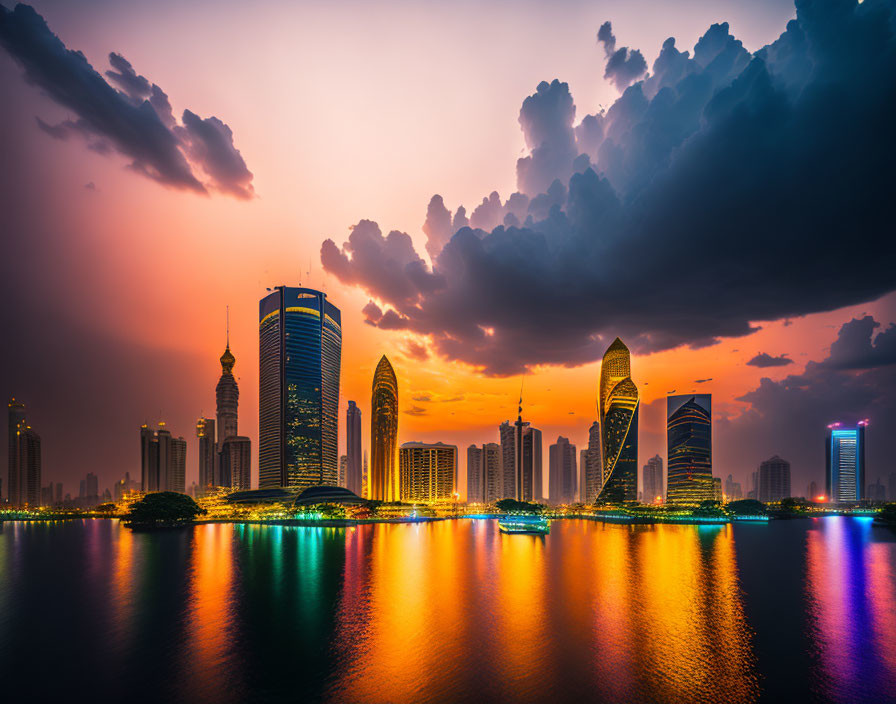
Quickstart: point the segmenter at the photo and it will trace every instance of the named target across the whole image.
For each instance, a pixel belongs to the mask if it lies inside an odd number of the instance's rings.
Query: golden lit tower
[[[598,496],[597,502],[621,502],[637,500],[638,411],[639,403],[638,389],[631,379],[630,356],[629,350],[617,337],[607,350],[602,361],[600,384],[599,411],[600,419],[602,467],[602,487]]]
[[[379,361],[373,378],[371,410],[371,456],[370,475],[368,484],[369,498],[382,501],[400,501],[400,489],[397,458],[398,403],[397,379],[389,361],[385,355]]]

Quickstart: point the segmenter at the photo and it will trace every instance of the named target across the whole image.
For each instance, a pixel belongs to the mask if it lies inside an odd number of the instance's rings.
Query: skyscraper
[[[760,464],[758,476],[758,500],[762,502],[777,502],[791,496],[791,468],[789,462],[776,455]]]
[[[7,494],[10,506],[15,507],[29,506],[36,507],[41,504],[41,438],[26,422],[24,404],[14,398],[8,404],[9,451],[8,480]]]
[[[410,442],[402,444],[399,450],[400,496],[401,501],[412,503],[426,503],[451,500],[456,489],[457,461],[457,447],[439,442],[433,443]]]
[[[865,429],[868,421],[862,421],[854,427],[843,427],[839,422],[828,426],[826,438],[826,494],[829,501],[839,503],[862,501],[865,482]]]
[[[186,476],[186,453],[187,445],[186,441],[183,437],[171,438],[171,459],[166,490],[181,493],[185,493],[186,487],[185,474]]]
[[[499,498],[515,498],[516,494],[516,428],[508,421],[504,421],[499,427],[499,438],[501,450],[501,464],[499,494]]]
[[[158,491],[173,491],[183,493],[185,489],[186,443],[183,437],[174,438],[165,426],[165,422],[160,422],[158,430],[154,431],[144,424],[140,430],[141,452],[141,487],[143,491],[151,492]]]
[[[220,475],[216,485],[237,490],[247,490],[251,488],[251,442],[249,438],[244,436],[230,436],[224,441],[221,452],[219,466]]]
[[[238,413],[239,391],[237,383],[233,374],[233,369],[236,360],[229,347],[229,324],[228,322],[227,338],[225,350],[220,359],[222,372],[216,387],[216,407],[218,442],[218,451],[220,452],[226,438],[238,435]]]
[[[215,469],[217,462],[217,446],[215,434],[215,420],[201,417],[197,421],[196,434],[199,441],[198,482],[202,494],[209,489],[215,485]]]
[[[396,502],[400,500],[400,482],[397,459],[398,415],[398,396],[397,379],[388,358],[384,354],[376,367],[372,385],[370,449],[371,453],[370,476],[368,481],[370,492],[370,498],[381,501]]]
[[[733,475],[729,474],[725,483],[725,494],[730,502],[731,501],[739,500],[743,498],[741,484],[733,479]]]
[[[347,482],[347,473],[348,459],[347,455],[342,455],[339,457],[338,474],[338,486],[345,488]]]
[[[567,438],[559,436],[557,442],[549,447],[549,499],[552,504],[567,504],[574,503],[577,499],[577,469],[576,446],[571,444]]]
[[[472,444],[467,448],[467,503],[483,503],[485,500],[485,475],[483,457],[484,453],[482,448]]]
[[[340,310],[328,301],[324,293],[311,289],[279,286],[259,302],[260,367],[259,424],[259,488],[282,486],[301,490],[313,485],[335,485],[337,480],[338,406],[342,339]]]
[[[349,399],[346,418],[346,447],[347,455],[346,488],[358,495],[362,496],[362,463],[361,440],[361,412],[355,402]]]
[[[501,446],[497,443],[487,443],[482,446],[482,462],[484,478],[484,503],[493,503],[501,498]]]
[[[642,470],[642,501],[647,504],[652,503],[661,503],[664,497],[663,480],[663,459],[658,455],[656,455],[647,461]]]
[[[617,337],[604,354],[602,361],[599,394],[600,425],[602,438],[602,486],[597,501],[602,502],[631,502],[637,500],[637,465],[639,392],[631,377],[629,349]]]
[[[583,452],[582,466],[580,472],[584,479],[580,484],[580,500],[587,504],[593,504],[596,500],[602,487],[603,474],[602,469],[601,439],[600,422],[594,421],[589,429],[589,438],[587,448]]]
[[[666,490],[666,502],[675,505],[693,505],[708,500],[714,500],[712,465],[711,394],[667,396],[667,443],[668,471]]]

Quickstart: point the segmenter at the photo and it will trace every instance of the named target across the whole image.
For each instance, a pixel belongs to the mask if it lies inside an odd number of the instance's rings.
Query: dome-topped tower
[[[229,343],[220,358],[223,374],[232,374],[232,371],[235,364],[235,356],[230,352]]]
[[[232,373],[235,362],[235,358],[229,348],[229,308],[228,308],[225,352],[219,357],[222,368],[222,374],[216,387],[218,447],[219,451],[227,437],[234,437],[238,435],[238,407],[239,391],[237,383]]]

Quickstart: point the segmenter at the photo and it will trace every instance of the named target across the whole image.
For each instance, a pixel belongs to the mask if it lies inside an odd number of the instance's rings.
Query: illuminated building
[[[828,427],[826,438],[826,494],[829,501],[836,503],[860,501],[865,498],[863,494],[865,479],[865,429],[868,421],[863,421],[854,427],[848,428],[836,423]]]
[[[217,442],[220,453],[224,441],[229,437],[238,435],[238,413],[239,391],[238,386],[233,374],[233,369],[236,360],[229,347],[229,324],[228,326],[226,348],[220,359],[222,373],[216,387]]]
[[[485,475],[483,463],[483,449],[472,444],[467,449],[467,503],[483,503],[485,500]]]
[[[341,487],[345,488],[347,477],[346,478],[347,473],[348,457],[345,455],[341,455],[339,458],[338,473],[338,478],[337,485]]]
[[[171,459],[166,490],[181,493],[185,493],[186,487],[186,453],[187,445],[186,440],[182,437],[171,439]]]
[[[602,486],[597,498],[600,503],[632,502],[637,500],[637,469],[639,397],[637,388],[631,378],[629,349],[617,337],[606,351],[602,360],[599,393],[599,408],[601,436],[602,474]]]
[[[84,499],[95,504],[99,496],[98,479],[94,473],[90,472],[86,475],[85,479],[80,481],[79,494],[79,499]]]
[[[141,488],[143,492],[172,491],[183,493],[185,490],[186,442],[182,437],[174,438],[165,426],[165,422],[160,422],[158,430],[154,431],[144,424],[140,430],[141,452]]]
[[[812,501],[817,500],[818,496],[818,487],[817,482],[812,480],[807,487],[807,493],[806,498]]]
[[[129,472],[126,472],[124,478],[116,482],[113,486],[113,498],[116,503],[120,502],[123,497],[127,494],[139,490],[139,484],[135,481],[131,480]],[[61,485],[57,485],[60,495],[57,503],[61,502]]]
[[[410,503],[428,503],[451,500],[456,491],[457,459],[457,447],[439,442],[431,444],[416,442],[407,442],[399,448],[400,501]]]
[[[362,473],[361,428],[361,412],[355,402],[349,399],[346,417],[346,440],[347,462],[345,487],[357,495],[362,495],[363,486]]]
[[[720,503],[722,502],[724,497],[723,492],[722,485],[722,481],[721,477],[713,477],[712,481],[713,483],[713,500]]]
[[[658,455],[656,455],[647,461],[642,470],[642,499],[643,503],[662,503],[664,494],[663,481],[663,459]]]
[[[593,505],[602,487],[601,434],[599,421],[594,421],[589,429],[589,438],[587,448],[582,451],[582,457],[580,467],[580,480],[579,484],[580,502]]]
[[[371,499],[389,502],[400,501],[400,481],[397,462],[398,412],[398,396],[397,379],[388,358],[384,354],[376,367],[372,385],[370,447],[371,451],[370,474],[368,484]]]
[[[215,420],[201,417],[197,420],[196,435],[199,441],[199,453],[198,473],[200,492],[214,487],[217,453],[217,447],[215,433]]]
[[[249,490],[251,486],[251,442],[249,438],[244,436],[230,436],[224,442],[222,446],[219,465],[220,469],[220,477],[217,485],[226,488],[230,488],[238,490]]]
[[[515,427],[508,421],[504,421],[499,428],[499,435],[501,451],[501,466],[499,492],[499,498],[514,498],[516,494],[516,455],[515,444],[516,432]]]
[[[667,456],[668,460],[666,494],[666,502],[673,505],[694,505],[707,500],[714,500],[712,468],[711,400],[710,394],[667,396]]]
[[[531,427],[529,422],[522,421],[522,398],[520,398],[517,420],[512,424],[507,420],[498,427],[501,447],[501,473],[502,479],[501,498],[513,498],[519,501],[543,501],[542,468],[542,435],[540,430]]]
[[[310,289],[279,286],[260,301],[259,312],[259,488],[283,486],[292,489],[302,489],[315,485],[335,485],[337,480],[338,407],[342,337],[340,312],[322,292]]]
[[[362,492],[360,495],[365,498],[369,498],[369,486],[368,455],[366,449],[363,455],[362,478]]]
[[[8,444],[8,476],[7,497],[10,507],[38,507],[41,501],[41,437],[27,424],[25,414],[25,405],[13,398],[8,403],[8,427],[9,431]]]
[[[570,443],[567,438],[559,436],[557,442],[549,447],[549,498],[552,504],[567,504],[574,503],[577,498],[577,474],[576,447]]]
[[[733,501],[742,499],[743,497],[741,486],[739,482],[734,481],[733,476],[729,474],[725,483],[725,494],[728,501]]]
[[[776,455],[760,464],[758,475],[758,500],[765,503],[772,502],[778,502],[791,496],[791,468],[789,462]]]

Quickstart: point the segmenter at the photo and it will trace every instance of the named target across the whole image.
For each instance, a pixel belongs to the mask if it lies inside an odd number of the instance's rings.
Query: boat
[[[507,534],[525,534],[544,535],[549,533],[550,529],[548,520],[540,516],[530,515],[514,515],[512,516],[503,516],[498,519],[498,525],[500,532]]]

